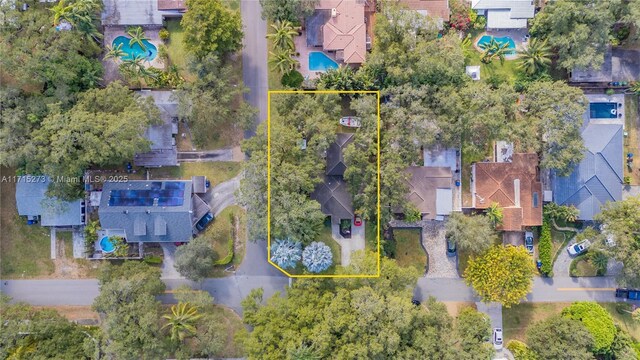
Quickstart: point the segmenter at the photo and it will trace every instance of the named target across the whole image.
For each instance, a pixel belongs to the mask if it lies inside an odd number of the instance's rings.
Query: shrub
[[[617,313],[625,315],[628,314],[632,311],[632,305],[628,303],[624,302],[616,302],[615,307]]]
[[[419,221],[422,219],[422,215],[420,211],[417,207],[410,203],[409,204],[405,209],[404,214],[405,215],[404,220],[405,222],[410,223]]]
[[[549,223],[549,219],[545,216],[543,220],[543,223],[540,236],[538,248],[539,252],[539,258],[542,263],[540,270],[544,276],[551,276],[552,268],[552,249],[551,228]]]
[[[629,176],[624,176],[624,179],[623,180],[625,185],[630,185],[631,183],[631,177]]]
[[[292,70],[284,74],[281,79],[281,84],[284,86],[294,88],[299,88],[303,82],[304,78],[301,73],[296,70]]]
[[[302,261],[303,265],[307,268],[307,270],[313,273],[318,273],[323,271],[327,269],[332,265],[333,261],[333,256],[331,250],[327,245],[322,242],[313,242],[305,248],[302,255],[303,259]]]
[[[169,59],[168,50],[166,46],[164,45],[159,45],[158,50],[158,54],[159,58],[164,62],[162,63],[168,64]]]
[[[162,264],[163,260],[162,257],[153,255],[149,255],[151,256],[145,256],[143,259],[144,262],[149,265],[157,265]]]
[[[605,92],[606,95],[613,95],[615,94],[615,90],[613,89],[607,89]]]
[[[476,19],[473,24],[474,29],[479,30],[481,30],[485,28],[487,23],[487,20],[485,16],[477,16]]]
[[[168,30],[165,28],[164,28],[159,31],[159,37],[162,41],[166,42],[170,38],[170,34]]]
[[[574,303],[562,311],[562,316],[568,318],[582,322],[589,332],[591,333],[595,340],[594,353],[601,354],[608,352],[617,332],[613,319],[609,313],[602,306],[595,302],[582,301]]]
[[[530,350],[526,344],[520,341],[516,340],[510,340],[506,346],[508,350],[512,352],[516,360],[536,360],[536,355]]]
[[[290,240],[289,238],[284,240],[276,240],[274,244],[271,247],[271,261],[275,262],[279,266],[284,269],[295,268],[298,263],[302,258],[302,244],[299,242]]]

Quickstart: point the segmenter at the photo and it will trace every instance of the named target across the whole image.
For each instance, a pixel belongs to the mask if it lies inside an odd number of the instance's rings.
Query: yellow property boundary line
[[[381,258],[380,239],[380,211],[381,207],[380,202],[380,128],[381,124],[380,109],[380,91],[352,91],[330,90],[307,91],[297,90],[268,90],[267,116],[267,244],[267,259],[270,264],[291,278],[376,278],[380,277]],[[271,233],[271,226],[270,222],[271,214],[271,155],[270,151],[271,147],[271,94],[375,94],[377,97],[377,194],[377,224],[376,228],[377,248],[377,274],[338,274],[334,275],[328,274],[291,274],[270,260]]]

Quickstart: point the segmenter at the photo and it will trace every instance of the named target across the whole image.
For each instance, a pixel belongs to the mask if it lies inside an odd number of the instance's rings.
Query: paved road
[[[266,39],[267,29],[267,22],[261,18],[261,7],[257,0],[241,0],[241,13],[244,30],[244,45],[242,57],[243,65],[243,83],[250,89],[249,93],[245,95],[245,100],[255,107],[259,110],[258,116],[256,124],[265,121],[267,117],[268,66],[267,63],[267,43]],[[251,137],[256,131],[247,131],[244,137]]]
[[[178,162],[199,162],[222,161],[233,161],[233,149],[220,149],[218,150],[201,151],[183,152],[178,152]]]
[[[567,302],[585,300],[604,302],[615,302],[614,291],[617,285],[613,277],[574,278],[568,277],[546,278],[536,277],[533,284],[533,291],[527,297],[525,301],[534,302]],[[476,302],[478,299],[471,288],[467,287],[462,279],[455,279],[443,278],[435,279],[423,277],[419,279],[418,285],[414,291],[414,295],[419,301],[434,295],[439,301],[455,301]]]

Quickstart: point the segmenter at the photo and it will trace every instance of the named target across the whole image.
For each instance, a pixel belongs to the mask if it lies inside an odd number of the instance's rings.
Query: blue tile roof
[[[623,129],[621,124],[589,124],[584,128],[582,135],[586,149],[583,161],[575,167],[574,171],[568,177],[558,177],[554,175],[553,188],[555,203],[562,205],[572,205],[580,209],[579,220],[593,220],[594,216],[600,212],[600,207],[609,201],[618,201],[622,199],[623,168]]]

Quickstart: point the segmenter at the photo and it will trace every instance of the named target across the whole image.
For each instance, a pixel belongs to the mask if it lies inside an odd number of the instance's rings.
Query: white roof
[[[533,18],[535,11],[534,0],[472,0],[472,8],[475,10],[508,10],[511,19]]]
[[[162,13],[158,11],[157,0],[103,0],[104,4],[104,9],[102,15],[102,21],[103,25],[162,25]]]
[[[449,215],[452,211],[453,204],[453,200],[452,189],[448,188],[437,188],[436,191],[436,215]]]
[[[504,10],[487,10],[487,28],[496,29],[512,29],[527,28],[527,18],[512,18],[510,14],[512,12],[509,10]]]

